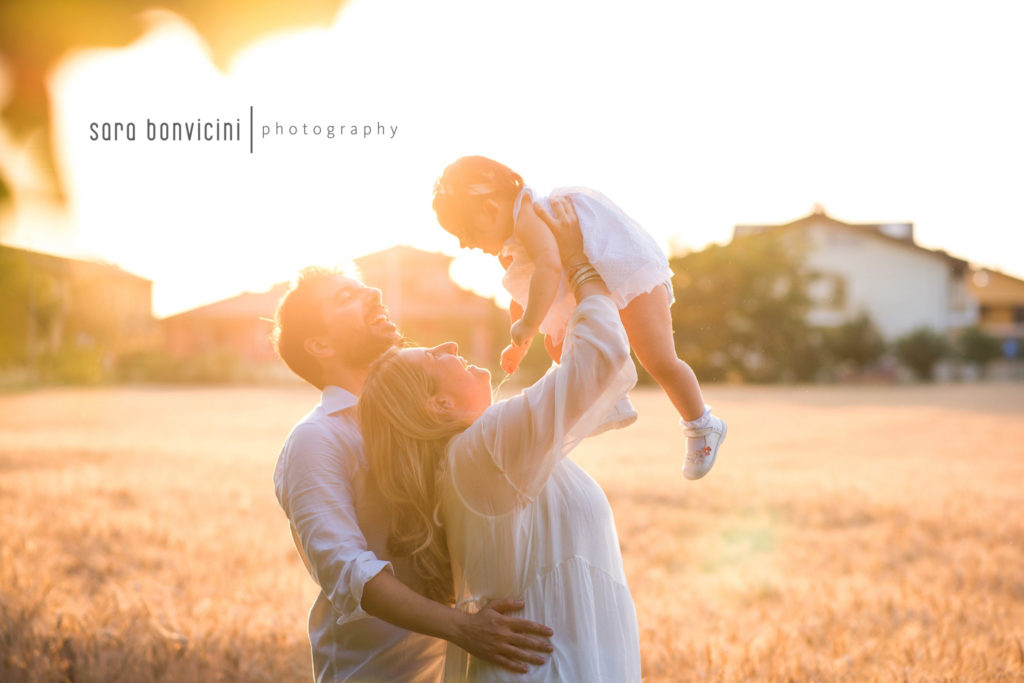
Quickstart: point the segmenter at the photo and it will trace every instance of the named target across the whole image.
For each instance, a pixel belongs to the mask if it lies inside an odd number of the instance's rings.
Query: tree
[[[826,347],[834,360],[843,363],[849,363],[856,371],[860,372],[880,359],[886,349],[885,341],[870,317],[866,312],[862,312],[858,317],[827,331],[825,338]]]
[[[6,0],[0,4],[0,60],[10,66],[11,84],[9,100],[0,103],[0,117],[15,137],[23,139],[40,130],[43,134],[38,142],[41,153],[40,162],[53,181],[55,197],[62,196],[49,134],[51,104],[48,100],[46,76],[63,56],[75,48],[125,45],[137,37],[146,24],[139,18],[142,11],[158,8],[176,12],[192,24],[206,41],[216,65],[224,69],[232,56],[248,43],[261,36],[288,28],[328,24],[335,15],[344,0],[304,0],[300,2],[281,2],[266,0],[219,0],[215,2],[188,2],[184,0]],[[4,177],[6,169],[0,162],[0,206],[10,192],[11,177]]]
[[[29,278],[29,272],[27,266],[15,251],[0,247],[0,371],[7,366],[23,364],[27,357],[27,346],[28,316],[24,310],[24,306]]]
[[[929,380],[933,378],[934,367],[938,361],[950,353],[950,345],[946,338],[930,328],[920,327],[896,341],[896,349],[899,359],[914,372],[915,376],[922,380]]]
[[[672,310],[677,351],[702,380],[719,381],[735,378],[756,382],[813,379],[823,359],[820,335],[809,328],[805,321],[811,302],[807,289],[815,275],[803,265],[804,246],[795,235],[780,235],[770,233],[736,238],[726,246],[713,245],[704,250],[673,258],[675,302]]]
[[[1002,355],[1001,343],[997,338],[986,333],[977,326],[973,326],[964,329],[960,334],[957,341],[957,349],[960,355],[965,361],[977,364],[984,375],[989,364],[994,360]]]

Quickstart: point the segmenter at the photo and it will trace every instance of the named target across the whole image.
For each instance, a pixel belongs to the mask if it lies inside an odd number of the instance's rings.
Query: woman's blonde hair
[[[359,398],[358,413],[372,479],[389,505],[390,512],[388,550],[397,558],[409,558],[420,582],[419,592],[445,605],[454,602],[453,582],[445,532],[439,518],[439,486],[445,470],[445,452],[449,439],[466,428],[464,423],[443,421],[428,409],[428,399],[437,391],[436,381],[421,367],[402,355],[397,348],[384,354],[371,368]]]

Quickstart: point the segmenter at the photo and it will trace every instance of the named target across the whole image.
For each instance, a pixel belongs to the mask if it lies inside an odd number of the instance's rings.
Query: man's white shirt
[[[356,419],[356,396],[338,386],[325,387],[320,403],[295,426],[281,449],[274,475],[275,493],[289,520],[295,544],[313,579],[322,588],[309,613],[309,633],[316,681],[390,681],[433,682],[439,679],[443,664],[444,642],[402,629],[368,615],[361,606],[364,585],[384,569],[394,572],[393,564],[386,559],[387,516],[385,504],[367,485],[367,468],[362,439]]]

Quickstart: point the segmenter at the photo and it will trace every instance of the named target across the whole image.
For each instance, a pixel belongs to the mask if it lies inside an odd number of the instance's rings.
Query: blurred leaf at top
[[[239,49],[265,35],[287,30],[330,24],[344,0],[4,0],[0,5],[0,58],[6,65],[11,82],[7,102],[0,102],[0,118],[14,137],[22,139],[36,131],[42,131],[40,162],[53,180],[56,196],[63,196],[53,161],[46,76],[65,54],[79,48],[124,46],[138,37],[144,27],[138,15],[147,9],[164,9],[176,13],[191,23],[208,44],[214,61],[222,70]],[[0,186],[10,185],[10,178],[0,178]],[[0,204],[5,199],[0,191]]]

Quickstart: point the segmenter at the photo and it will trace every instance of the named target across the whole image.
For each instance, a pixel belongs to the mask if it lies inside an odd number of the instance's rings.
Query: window
[[[842,276],[833,274],[822,274],[809,285],[808,292],[817,305],[825,309],[840,311],[846,309],[847,299],[847,282]]]

